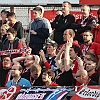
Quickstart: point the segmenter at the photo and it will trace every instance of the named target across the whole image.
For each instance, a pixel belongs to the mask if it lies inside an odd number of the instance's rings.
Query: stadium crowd
[[[82,19],[78,19],[76,20],[74,16],[70,14],[71,8],[72,7],[70,2],[66,1],[65,0],[62,4],[62,10],[57,10],[56,15],[56,16],[52,22],[49,22],[49,20],[43,17],[44,12],[44,8],[41,6],[37,6],[33,9],[34,11],[33,16],[34,14],[34,20],[33,20],[29,23],[28,34],[26,37],[25,43],[22,42],[23,34],[24,30],[22,26],[22,23],[16,19],[16,14],[13,12],[9,12],[5,10],[1,10],[1,16],[2,20],[0,20],[0,87],[4,87],[6,86],[8,87],[12,85],[29,86],[74,86],[95,85],[100,85],[100,30],[100,9],[98,9],[97,14],[98,14],[98,18],[96,18],[90,15],[90,7],[87,5],[82,5],[81,8],[82,15]]]

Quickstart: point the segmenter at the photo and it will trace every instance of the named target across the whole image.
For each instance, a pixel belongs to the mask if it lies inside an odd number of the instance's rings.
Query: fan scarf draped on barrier
[[[12,86],[10,87],[0,88],[0,100],[63,100],[63,98],[73,89],[69,88],[67,88],[69,89],[65,88],[57,87],[59,88],[55,87],[24,87],[16,86]]]
[[[73,91],[75,88],[71,87],[43,87],[45,86],[41,87],[24,87],[16,86],[12,86],[10,87],[1,87],[0,90],[0,100],[31,100],[29,99],[34,100],[63,100],[64,97],[65,99],[66,95],[67,97],[69,93],[70,95],[71,93],[72,92],[76,93]],[[70,96],[72,96],[71,100],[100,100],[100,86],[83,86],[85,87],[80,87],[77,92],[75,92],[77,93],[73,95],[73,94]]]

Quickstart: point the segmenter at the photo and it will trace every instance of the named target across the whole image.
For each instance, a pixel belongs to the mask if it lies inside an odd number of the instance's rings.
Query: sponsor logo
[[[10,100],[10,98],[14,95],[12,94],[16,93],[16,86],[12,86],[6,89],[0,89],[0,100]]]

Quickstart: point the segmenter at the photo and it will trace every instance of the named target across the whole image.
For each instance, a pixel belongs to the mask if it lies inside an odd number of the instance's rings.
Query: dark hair
[[[45,44],[50,45],[52,45],[50,46],[57,47],[58,46],[56,42],[54,41],[50,41]]]
[[[86,32],[87,33],[88,32],[93,35],[93,34],[90,30],[86,30],[85,32],[84,30],[84,34]]]
[[[81,51],[79,47],[75,45],[72,45],[71,49],[72,48],[73,48],[75,52],[76,53],[78,54],[76,55],[80,57]]]
[[[9,55],[5,55],[1,58],[3,59],[7,57],[9,57],[12,63],[12,60],[11,55],[7,54]]]
[[[38,11],[42,13],[42,9],[40,7],[36,7],[32,10]]]
[[[50,69],[44,68],[46,69],[43,69],[42,73],[44,73],[49,74],[47,75],[52,77],[51,80],[53,81],[55,77],[55,73]]]
[[[100,13],[100,7],[97,12],[98,16]]]
[[[2,14],[3,12],[7,14],[10,12],[4,9],[1,11]]]
[[[96,63],[96,65],[98,65],[98,61],[96,59],[94,54],[90,52],[88,52],[85,54],[90,56],[90,58],[86,60],[90,61],[94,61],[92,62]]]
[[[10,12],[7,14],[7,18],[10,17],[16,17],[15,13],[14,12]]]
[[[68,3],[70,10],[71,8],[72,7],[70,2],[69,1],[65,1],[62,3]]]
[[[10,28],[6,31],[11,33],[17,35],[17,32],[14,28]]]

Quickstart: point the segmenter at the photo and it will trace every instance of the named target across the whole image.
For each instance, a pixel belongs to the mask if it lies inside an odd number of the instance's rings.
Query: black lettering
[[[83,89],[83,90],[78,93],[81,94],[82,94],[83,91],[84,94],[85,89]]]

